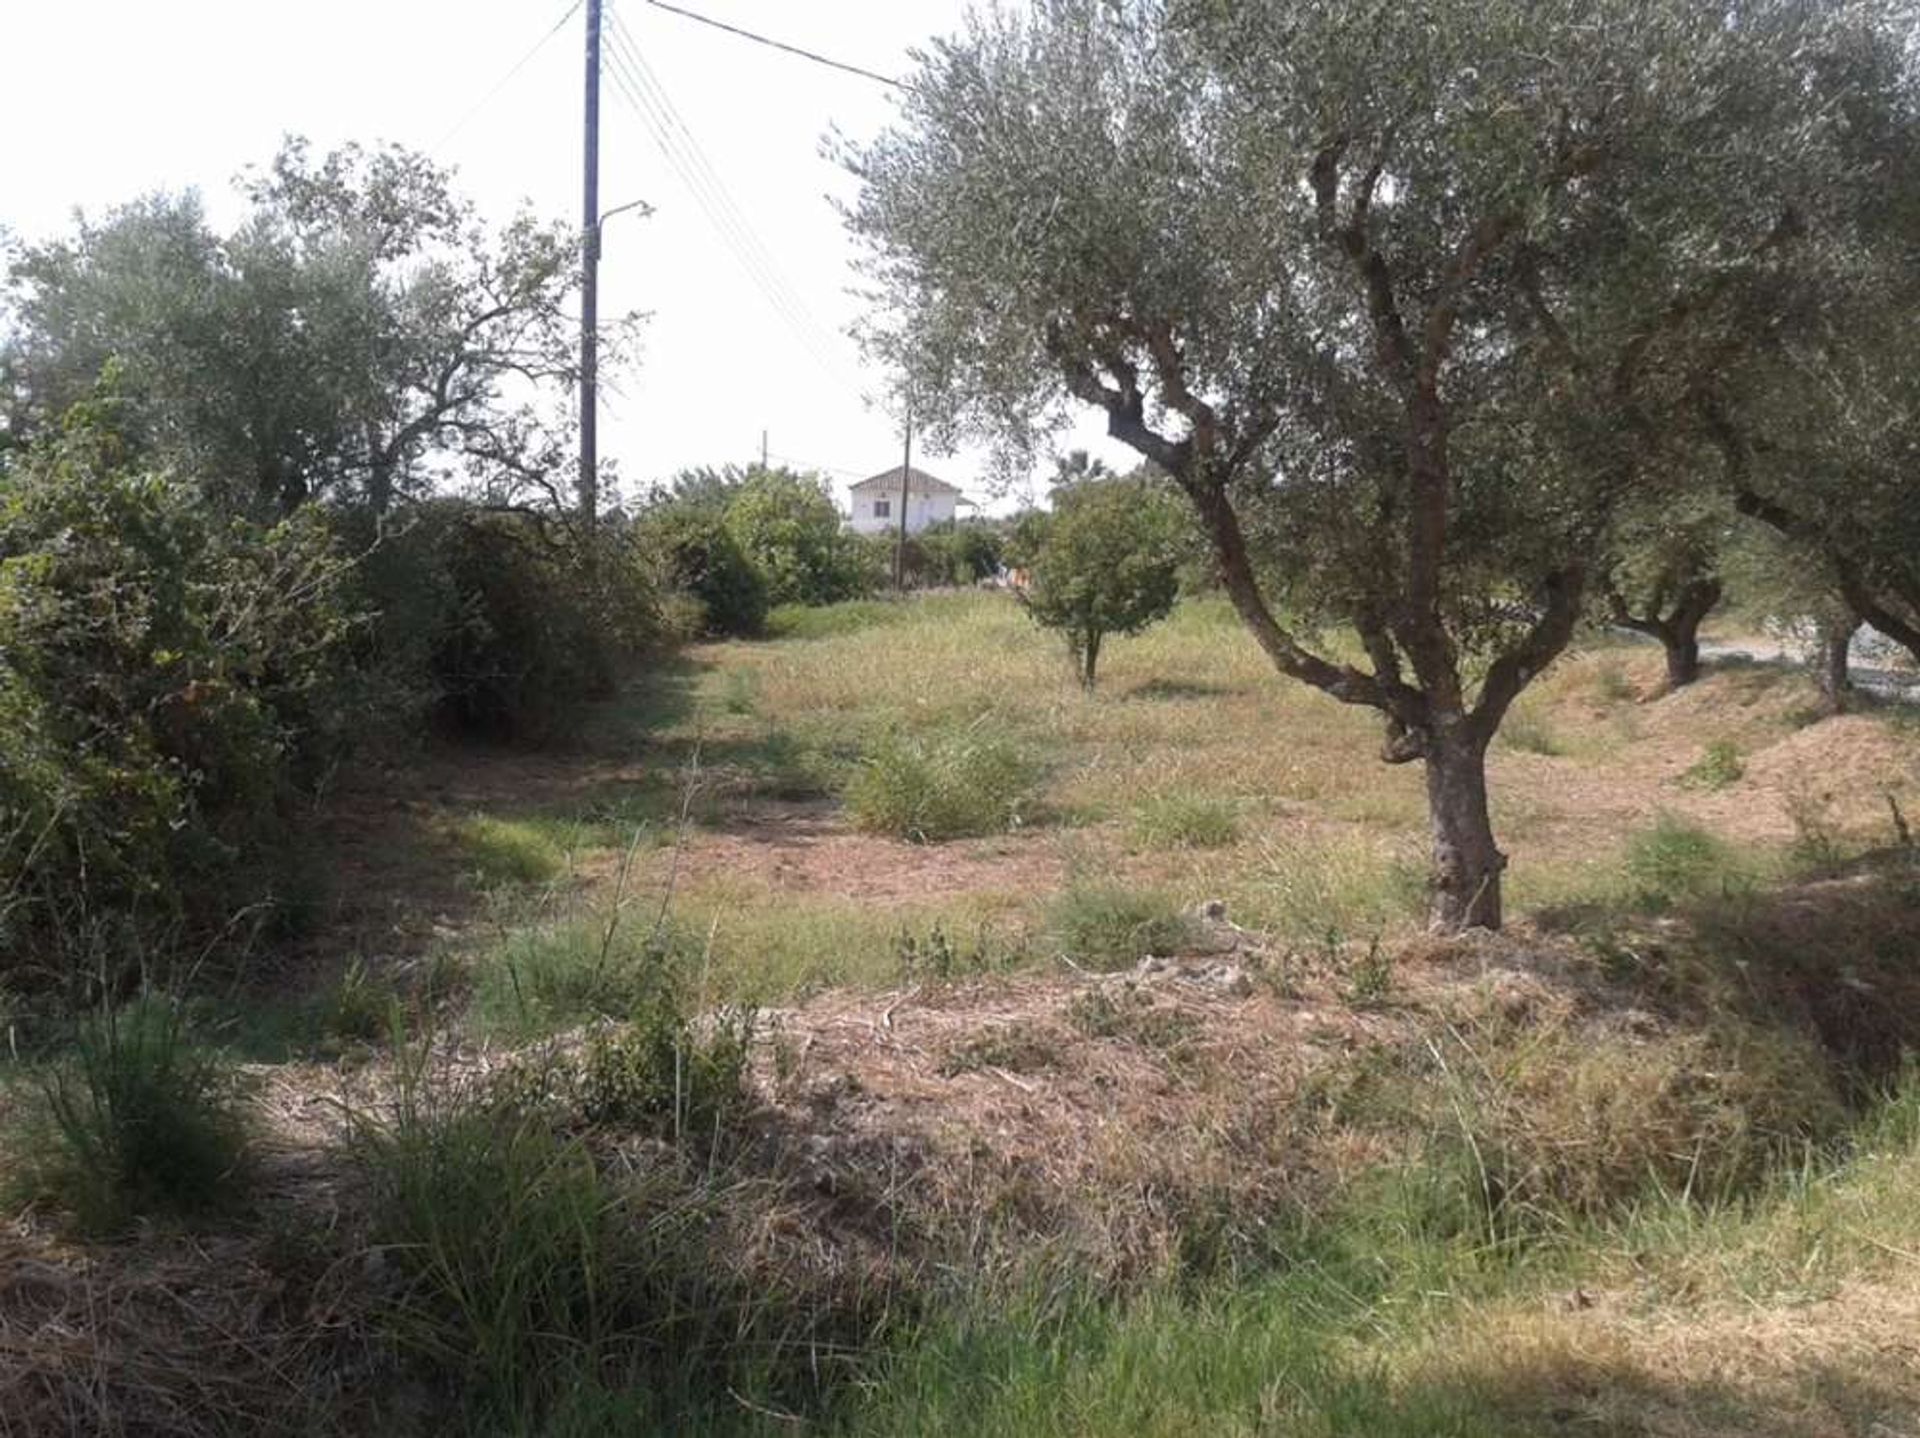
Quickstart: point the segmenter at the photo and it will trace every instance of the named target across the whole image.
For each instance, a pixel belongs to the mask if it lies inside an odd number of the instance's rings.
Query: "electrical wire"
[[[581,7],[583,0],[573,0],[554,22],[540,37],[431,147],[432,152],[439,151],[473,120],[545,47],[575,15]]]
[[[914,87],[898,79],[739,27],[662,0],[645,0],[653,7],[729,34],[809,61],[822,66],[858,76],[903,91],[910,91]]]
[[[752,256],[754,264],[784,299],[785,306],[810,333],[816,343],[831,355],[835,344],[826,328],[814,317],[805,301],[791,286],[773,255],[735,201],[660,78],[639,53],[630,36],[621,31],[614,39],[628,65],[632,66],[645,94],[653,100],[655,109],[664,117],[671,137],[677,140],[725,218]]]
[[[766,300],[815,362],[844,377],[844,369],[823,327],[785,279],[773,257],[745,217],[655,72],[648,66],[616,19],[608,34],[608,73],[708,220]]]
[[[636,78],[623,68],[624,62],[614,58],[608,68],[615,85],[640,118],[651,137],[716,232],[772,308],[817,363],[830,366],[835,362],[824,350],[789,294],[762,266],[746,236],[692,162],[678,149],[665,119]]]

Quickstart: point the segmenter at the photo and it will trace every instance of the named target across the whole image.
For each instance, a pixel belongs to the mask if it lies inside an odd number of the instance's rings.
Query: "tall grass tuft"
[[[429,1070],[426,1044],[403,1045],[397,1088],[389,1107],[354,1114],[353,1155],[369,1186],[373,1251],[383,1256],[387,1284],[375,1315],[384,1340],[430,1384],[453,1398],[464,1432],[685,1432],[723,1426],[757,1395],[777,1404],[810,1392],[851,1334],[828,1337],[834,1324],[865,1321],[782,1271],[755,1270],[743,1255],[763,1193],[729,1170],[666,1145],[622,1149],[608,1162],[565,1104],[566,1083],[463,1081]]]
[[[7,1184],[17,1199],[48,1204],[69,1213],[82,1231],[98,1236],[122,1232],[140,1217],[162,1214],[193,1217],[230,1207],[242,1188],[246,1130],[244,1102],[233,1070],[221,1055],[194,1042],[179,1005],[153,993],[121,1007],[104,1007],[81,1022],[70,1053],[47,1070],[9,1144],[19,1158]]]
[[[1753,862],[1714,834],[1672,814],[1662,812],[1651,827],[1629,840],[1624,857],[1624,869],[1636,902],[1650,909],[1663,909],[1677,901],[1712,897],[1750,889],[1758,877]]]
[[[1135,807],[1132,827],[1135,841],[1145,848],[1188,848],[1209,849],[1229,846],[1236,842],[1240,828],[1233,804],[1223,800],[1193,793],[1165,793],[1147,797]]]
[[[973,726],[924,734],[891,734],[870,747],[845,790],[848,813],[858,828],[923,842],[1001,833],[1019,825],[1038,779],[1034,765],[1009,742]]]
[[[1193,923],[1170,898],[1160,894],[1115,886],[1075,884],[1062,891],[1046,911],[1047,938],[1073,960],[1089,967],[1112,970],[1128,967],[1149,956],[1176,953],[1192,936]]]

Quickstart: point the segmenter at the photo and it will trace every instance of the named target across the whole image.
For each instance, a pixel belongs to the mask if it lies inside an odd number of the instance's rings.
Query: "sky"
[[[770,456],[845,483],[899,463],[900,422],[868,400],[887,385],[844,332],[857,316],[851,246],[829,197],[850,197],[853,183],[821,150],[830,128],[863,139],[890,122],[895,94],[885,86],[764,48],[635,0],[605,0],[613,41],[602,87],[601,209],[641,199],[653,208],[607,221],[601,275],[601,313],[647,312],[641,360],[602,401],[600,448],[629,492],[685,466],[757,459],[764,431]],[[9,61],[0,106],[0,226],[30,240],[63,233],[77,208],[93,215],[151,189],[199,189],[217,226],[239,216],[233,176],[270,158],[286,134],[303,134],[320,150],[347,141],[406,143],[456,167],[460,186],[497,220],[525,205],[544,218],[579,216],[584,17],[561,0],[91,0],[84,5],[0,0],[0,53]],[[908,72],[910,48],[960,27],[966,0],[683,0],[685,7],[887,75]],[[989,492],[984,454],[932,455],[917,447],[915,460],[997,511],[1020,497]],[[644,110],[682,153],[704,156],[703,194],[728,196],[740,224],[717,225],[666,156]],[[1125,469],[1133,462],[1090,418],[1061,444],[1087,447]]]

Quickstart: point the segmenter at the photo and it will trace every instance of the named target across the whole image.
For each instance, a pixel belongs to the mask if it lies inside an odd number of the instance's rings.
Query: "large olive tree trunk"
[[[1432,839],[1433,871],[1429,916],[1430,928],[1445,933],[1473,927],[1499,929],[1502,922],[1502,876],[1507,860],[1496,844],[1491,822],[1486,779],[1486,744],[1470,735],[1436,735],[1424,759]]]

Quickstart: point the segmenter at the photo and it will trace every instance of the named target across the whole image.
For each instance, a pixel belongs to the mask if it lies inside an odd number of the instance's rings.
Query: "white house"
[[[903,496],[902,471],[899,466],[851,485],[852,509],[848,527],[860,534],[887,534],[899,531]],[[904,497],[907,533],[919,533],[932,525],[955,520],[958,507],[966,502],[961,490],[915,467],[908,471]]]

